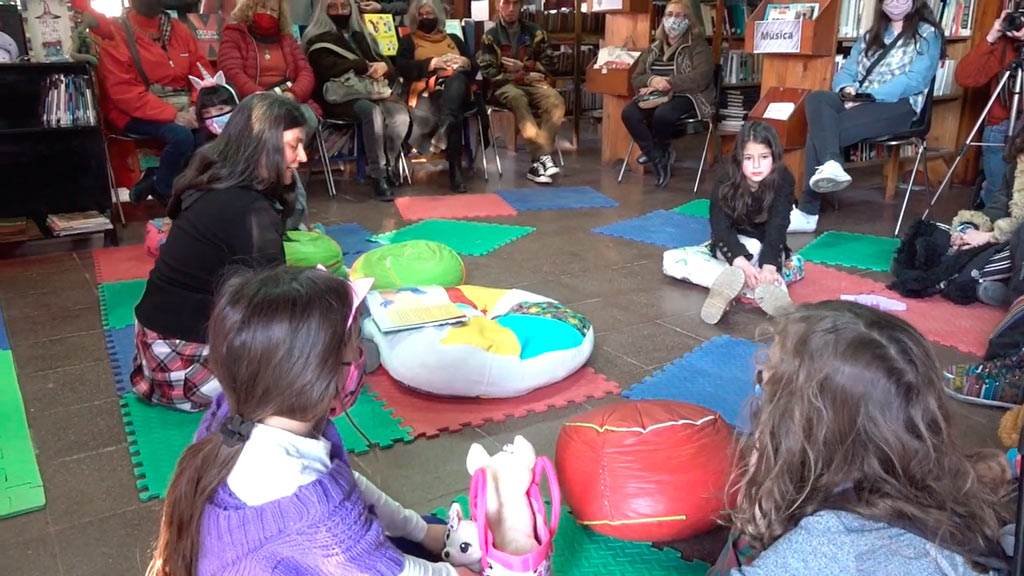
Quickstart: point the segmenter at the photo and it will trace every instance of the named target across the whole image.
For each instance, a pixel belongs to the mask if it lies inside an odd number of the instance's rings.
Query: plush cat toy
[[[478,573],[481,571],[481,551],[479,546],[478,527],[474,521],[464,518],[461,506],[457,501],[450,508],[444,542],[445,546],[441,555],[443,560],[455,566],[464,566]]]

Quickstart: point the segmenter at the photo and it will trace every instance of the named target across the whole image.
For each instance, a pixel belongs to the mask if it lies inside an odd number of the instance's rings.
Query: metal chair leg
[[[624,174],[625,170],[635,142],[632,138],[627,150],[623,163],[618,176],[617,182],[621,184]]]
[[[477,120],[478,127],[480,155],[482,162],[485,181],[489,181],[488,170],[487,157],[484,138],[483,123]]]
[[[108,181],[111,191],[112,199],[118,210],[120,220],[123,228],[127,227],[126,219],[123,210],[123,206],[117,188],[108,147],[110,139],[104,138],[104,149],[107,169]]]
[[[693,195],[695,196],[698,190],[705,163],[713,129],[712,123],[709,119],[707,123],[707,134],[698,170],[698,172],[693,191]]]
[[[404,179],[408,184],[412,184],[410,171],[405,154],[404,149],[401,149],[399,156],[399,164],[400,180]]]
[[[495,162],[498,174],[499,174],[499,179],[503,177],[503,172],[501,164],[500,157],[498,153],[496,142],[492,131],[492,148],[494,155]],[[491,126],[493,132],[493,126],[492,113],[493,109],[491,107],[487,107],[488,122]]]
[[[330,197],[333,198],[336,196],[336,190],[333,178],[333,173],[323,134],[323,124],[317,126],[316,135],[316,139],[317,145],[327,181],[328,192]]]
[[[555,148],[557,152],[560,166],[563,167],[565,166],[564,160],[561,148],[558,145],[558,140],[556,135],[555,142]]]
[[[926,154],[926,141],[922,140],[918,144],[919,149],[916,157],[914,166],[907,187],[905,196],[893,236],[897,238],[912,189],[922,157]],[[924,167],[926,183],[927,181],[927,163]]]

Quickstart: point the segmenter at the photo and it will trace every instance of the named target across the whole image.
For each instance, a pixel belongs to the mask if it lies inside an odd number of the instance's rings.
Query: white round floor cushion
[[[593,328],[587,320],[551,299],[518,289],[501,289],[464,285],[452,288],[428,287],[401,289],[419,291],[429,298],[446,297],[469,316],[469,321],[458,325],[431,326],[383,334],[369,315],[362,323],[363,334],[374,341],[380,352],[381,363],[397,381],[411,388],[430,394],[448,396],[505,398],[518,396],[560,381],[572,374],[587,362],[594,346]]]

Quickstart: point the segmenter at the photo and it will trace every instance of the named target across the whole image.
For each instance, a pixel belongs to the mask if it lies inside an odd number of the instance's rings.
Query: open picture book
[[[389,290],[372,291],[367,294],[366,303],[372,318],[380,330],[385,333],[429,326],[463,323],[469,319],[449,298],[443,287],[418,287]]]

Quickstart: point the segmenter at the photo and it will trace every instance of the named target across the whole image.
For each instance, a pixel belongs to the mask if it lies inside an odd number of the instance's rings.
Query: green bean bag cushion
[[[338,243],[327,235],[312,231],[291,230],[285,233],[284,248],[287,266],[299,268],[312,268],[320,264],[332,273],[342,277],[347,277],[347,272],[343,263],[342,249]]]
[[[351,269],[351,276],[353,280],[370,276],[375,279],[373,290],[381,290],[420,286],[433,286],[452,287],[465,283],[465,266],[459,255],[446,245],[436,242],[424,240],[413,240],[381,246],[362,255],[356,260]]]

